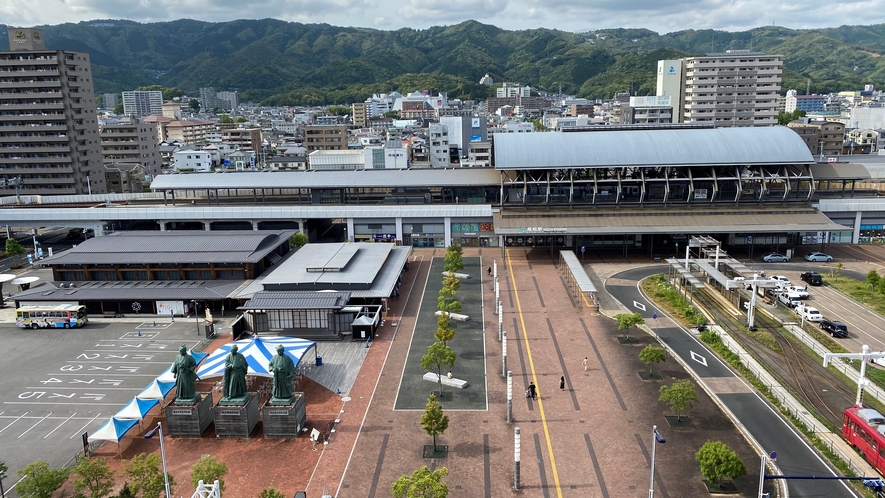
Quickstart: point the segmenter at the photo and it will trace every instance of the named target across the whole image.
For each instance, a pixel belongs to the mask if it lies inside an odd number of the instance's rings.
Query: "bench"
[[[460,321],[462,322],[469,321],[470,317],[467,315],[449,312],[448,314],[450,319],[456,321]],[[435,312],[435,316],[441,316],[443,312],[439,310]]]
[[[453,276],[458,279],[461,280],[465,280],[470,278],[470,275],[465,273],[455,273],[444,271],[441,275],[448,276]]]
[[[463,380],[454,378],[449,378],[443,375],[441,383],[447,386],[456,388],[463,389],[467,387],[467,382]],[[424,374],[423,379],[429,381],[436,383],[439,383],[439,377],[436,373],[428,372]]]

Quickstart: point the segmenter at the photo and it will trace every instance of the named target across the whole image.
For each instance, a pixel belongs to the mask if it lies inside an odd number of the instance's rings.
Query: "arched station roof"
[[[779,164],[810,164],[815,162],[808,148],[798,134],[785,126],[767,127],[596,131],[588,132],[505,134],[494,134],[495,169],[502,170],[614,167]]]

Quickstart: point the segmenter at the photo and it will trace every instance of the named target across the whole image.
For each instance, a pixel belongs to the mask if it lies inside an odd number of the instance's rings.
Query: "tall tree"
[[[437,317],[438,327],[433,336],[440,342],[444,344],[452,340],[455,334],[455,329],[450,326],[451,319],[448,313],[444,311]]]
[[[21,265],[19,258],[25,251],[22,245],[14,238],[7,238],[5,246],[5,251],[7,255],[15,258],[16,264],[15,262],[16,267],[20,267]]]
[[[431,394],[426,405],[425,411],[422,415],[420,424],[422,428],[433,440],[434,452],[437,446],[437,436],[444,433],[448,426],[449,420],[448,416],[443,413],[442,406],[435,396]]]
[[[228,467],[224,462],[218,461],[214,456],[204,455],[191,467],[191,481],[192,487],[196,488],[201,480],[205,484],[211,484],[218,479],[221,491],[224,491],[224,477],[228,472]]]
[[[721,486],[720,480],[725,479],[733,479],[747,474],[747,469],[738,455],[725,444],[719,441],[707,441],[698,451],[695,456],[700,466],[700,470],[703,476],[712,484]]]
[[[444,271],[454,273],[464,269],[462,257],[463,250],[459,243],[452,243],[447,250],[444,260]]]
[[[439,391],[441,394],[443,390],[442,379],[442,372],[443,366],[453,367],[456,359],[454,351],[445,344],[441,342],[437,342],[429,346],[427,354],[422,357],[421,362],[422,368],[428,372],[435,368],[438,375]]]
[[[188,103],[188,107],[195,113],[198,113],[200,110],[200,105],[199,101],[195,98],[191,98]]]
[[[449,472],[446,466],[431,472],[426,465],[421,468],[416,471],[410,476],[402,476],[393,483],[391,487],[393,498],[446,498],[448,494],[448,488],[446,484],[441,481],[442,477],[447,476]]]
[[[614,317],[618,324],[618,330],[624,331],[625,337],[630,338],[628,330],[645,322],[643,318],[639,313],[618,313]]]
[[[692,408],[694,404],[699,401],[698,397],[693,384],[689,379],[675,381],[669,386],[661,386],[659,401],[668,403],[670,410],[677,414],[677,421],[681,420],[681,413]]]
[[[639,353],[639,358],[645,365],[649,367],[649,374],[651,374],[653,370],[653,364],[666,361],[667,356],[663,349],[652,345],[648,345]]]
[[[164,474],[161,465],[161,459],[157,454],[151,453],[142,453],[132,458],[125,470],[126,474],[132,479],[132,483],[131,487],[134,493],[142,492],[142,498],[159,498],[160,494],[164,492],[165,488]],[[168,476],[170,486],[170,490],[174,488],[174,481],[173,477],[170,473]]]
[[[19,478],[16,491],[21,496],[36,498],[51,498],[53,493],[60,488],[68,476],[68,471],[64,469],[51,469],[46,461],[36,461],[17,471]]]
[[[79,492],[85,489],[89,491],[89,498],[103,498],[110,495],[115,483],[114,478],[114,471],[109,468],[106,458],[88,458],[84,456],[80,456],[77,464],[72,471],[74,478],[73,482],[75,491]]]

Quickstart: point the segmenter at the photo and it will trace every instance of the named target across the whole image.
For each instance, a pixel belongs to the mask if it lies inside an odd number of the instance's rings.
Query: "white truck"
[[[801,299],[795,293],[785,292],[780,292],[777,296],[778,301],[785,306],[791,308],[795,308],[801,304]]]

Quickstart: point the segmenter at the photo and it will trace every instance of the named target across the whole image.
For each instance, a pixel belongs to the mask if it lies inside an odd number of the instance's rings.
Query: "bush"
[[[708,441],[696,452],[696,459],[700,465],[700,470],[703,476],[712,484],[718,484],[720,480],[726,478],[731,480],[744,475],[747,473],[747,469],[737,454],[726,445],[719,441]]]
[[[258,498],[285,498],[285,496],[282,492],[277,489],[273,487],[267,487],[262,490],[258,496]]]
[[[201,480],[205,484],[212,484],[215,480],[219,481],[221,491],[224,491],[224,477],[228,472],[228,466],[224,463],[219,461],[213,456],[202,456],[192,467],[192,472],[191,481],[192,487],[196,488]]]

